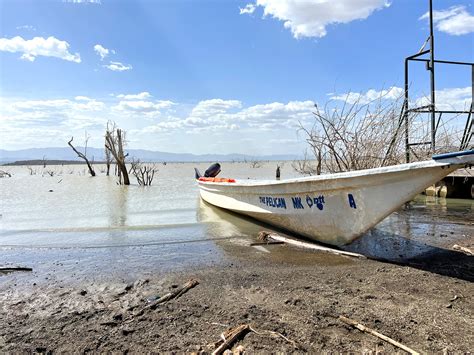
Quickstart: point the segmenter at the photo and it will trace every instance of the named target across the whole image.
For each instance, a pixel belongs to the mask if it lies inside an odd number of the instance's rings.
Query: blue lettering
[[[264,205],[271,207],[278,208],[282,208],[286,209],[286,202],[284,198],[279,197],[259,196],[259,202]]]
[[[323,210],[324,206],[323,203],[324,205],[324,197],[322,196],[320,196],[316,198],[315,197],[314,202],[319,210]]]
[[[300,197],[292,197],[293,207],[295,209],[304,209],[304,205],[303,207],[301,199]]]
[[[352,194],[348,194],[349,206],[352,208],[356,209],[357,207],[356,208],[356,203],[354,198]]]

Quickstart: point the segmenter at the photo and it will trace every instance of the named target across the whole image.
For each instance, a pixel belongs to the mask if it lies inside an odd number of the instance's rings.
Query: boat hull
[[[326,244],[343,245],[353,241],[429,186],[460,167],[460,165],[431,161],[389,167],[283,181],[239,181],[232,183],[199,182],[200,194],[203,200],[213,205],[252,217],[256,219]]]

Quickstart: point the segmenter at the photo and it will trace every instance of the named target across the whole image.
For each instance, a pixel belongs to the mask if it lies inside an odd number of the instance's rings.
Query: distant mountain
[[[282,160],[294,160],[300,158],[296,155],[274,155],[254,156],[239,154],[210,154],[198,155],[186,153],[174,153],[136,149],[127,150],[130,159],[135,158],[145,162],[197,162],[201,161],[205,162],[216,161],[238,161],[261,160],[281,161]],[[3,164],[17,161],[36,160],[46,159],[47,160],[66,160],[73,161],[82,160],[68,147],[62,148],[35,148],[19,150],[4,150],[0,149],[0,164]],[[87,157],[96,161],[105,161],[103,149],[87,147]],[[77,147],[78,150],[84,152],[84,147]]]

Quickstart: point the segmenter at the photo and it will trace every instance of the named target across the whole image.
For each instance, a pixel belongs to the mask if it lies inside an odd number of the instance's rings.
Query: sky
[[[314,105],[342,104],[345,99],[369,102],[383,95],[385,101],[394,100],[403,94],[404,58],[419,51],[429,34],[428,0],[166,0],[0,0],[0,149],[14,150],[37,147],[65,147],[71,136],[81,146],[87,136],[89,146],[102,147],[106,123],[110,120],[126,131],[129,148],[182,153],[241,153],[253,156],[271,154],[302,154],[306,146],[304,134],[297,127],[312,127]],[[474,62],[474,9],[470,0],[434,0],[435,54],[437,59]],[[444,66],[438,69],[436,83],[438,108],[467,109],[471,101],[471,72],[469,67],[455,68]],[[410,69],[413,103],[422,102],[429,89],[428,73],[422,64],[415,63]]]

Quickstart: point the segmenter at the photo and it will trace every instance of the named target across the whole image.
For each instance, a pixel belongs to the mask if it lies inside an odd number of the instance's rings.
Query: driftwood
[[[299,347],[295,341],[289,339],[282,334],[274,331],[265,330],[261,331],[258,331],[251,327],[250,326],[250,330],[258,335],[269,335],[279,337],[290,343],[294,346],[295,349],[299,349]]]
[[[244,324],[233,328],[226,331],[221,334],[222,342],[212,353],[212,355],[219,355],[221,354],[233,344],[240,336],[249,331],[250,331],[250,327],[248,324]]]
[[[150,308],[152,309],[156,308],[159,304],[165,303],[173,299],[178,298],[189,290],[193,288],[199,284],[199,281],[195,280],[196,279],[191,279],[180,287],[181,288],[178,288],[172,292],[168,293],[165,295],[154,301],[145,307],[144,309]]]
[[[460,251],[466,253],[468,255],[474,256],[474,251],[473,251],[470,249],[456,244],[451,248],[454,250]]]
[[[297,240],[281,236],[275,233],[271,233],[263,231],[258,234],[258,239],[263,241],[272,239],[278,241],[293,245],[299,247],[321,251],[335,254],[345,256],[360,258],[366,258],[364,255],[356,253],[335,249],[311,243],[299,241]]]
[[[140,316],[144,314],[145,310],[150,309],[155,309],[159,305],[167,302],[173,299],[178,298],[189,290],[193,288],[199,284],[199,281],[195,280],[196,279],[191,279],[179,288],[172,292],[168,293],[152,302],[139,310],[137,313],[133,314],[122,322],[125,324],[133,322],[134,318]],[[137,307],[134,306],[129,308],[129,311],[133,311],[132,310]]]
[[[402,349],[411,354],[418,355],[420,354],[416,351],[380,333],[359,323],[356,321],[340,315],[339,319],[345,323],[354,327],[364,332],[366,332],[379,338],[397,347]]]
[[[282,241],[267,241],[265,242],[259,242],[251,243],[250,246],[258,246],[275,245],[279,245],[286,244]]]
[[[248,324],[243,324],[230,329],[229,329],[221,334],[222,339],[220,345],[211,353],[214,355],[222,354],[226,349],[230,348],[233,343],[241,336],[245,334],[250,331],[258,335],[269,335],[279,337],[292,344],[296,350],[300,347],[293,341],[289,339],[282,334],[277,332],[268,330],[258,331]],[[238,346],[235,353],[239,353],[243,348],[242,346]]]
[[[28,267],[0,267],[0,272],[7,272],[24,271],[29,272],[33,271],[33,269]]]

